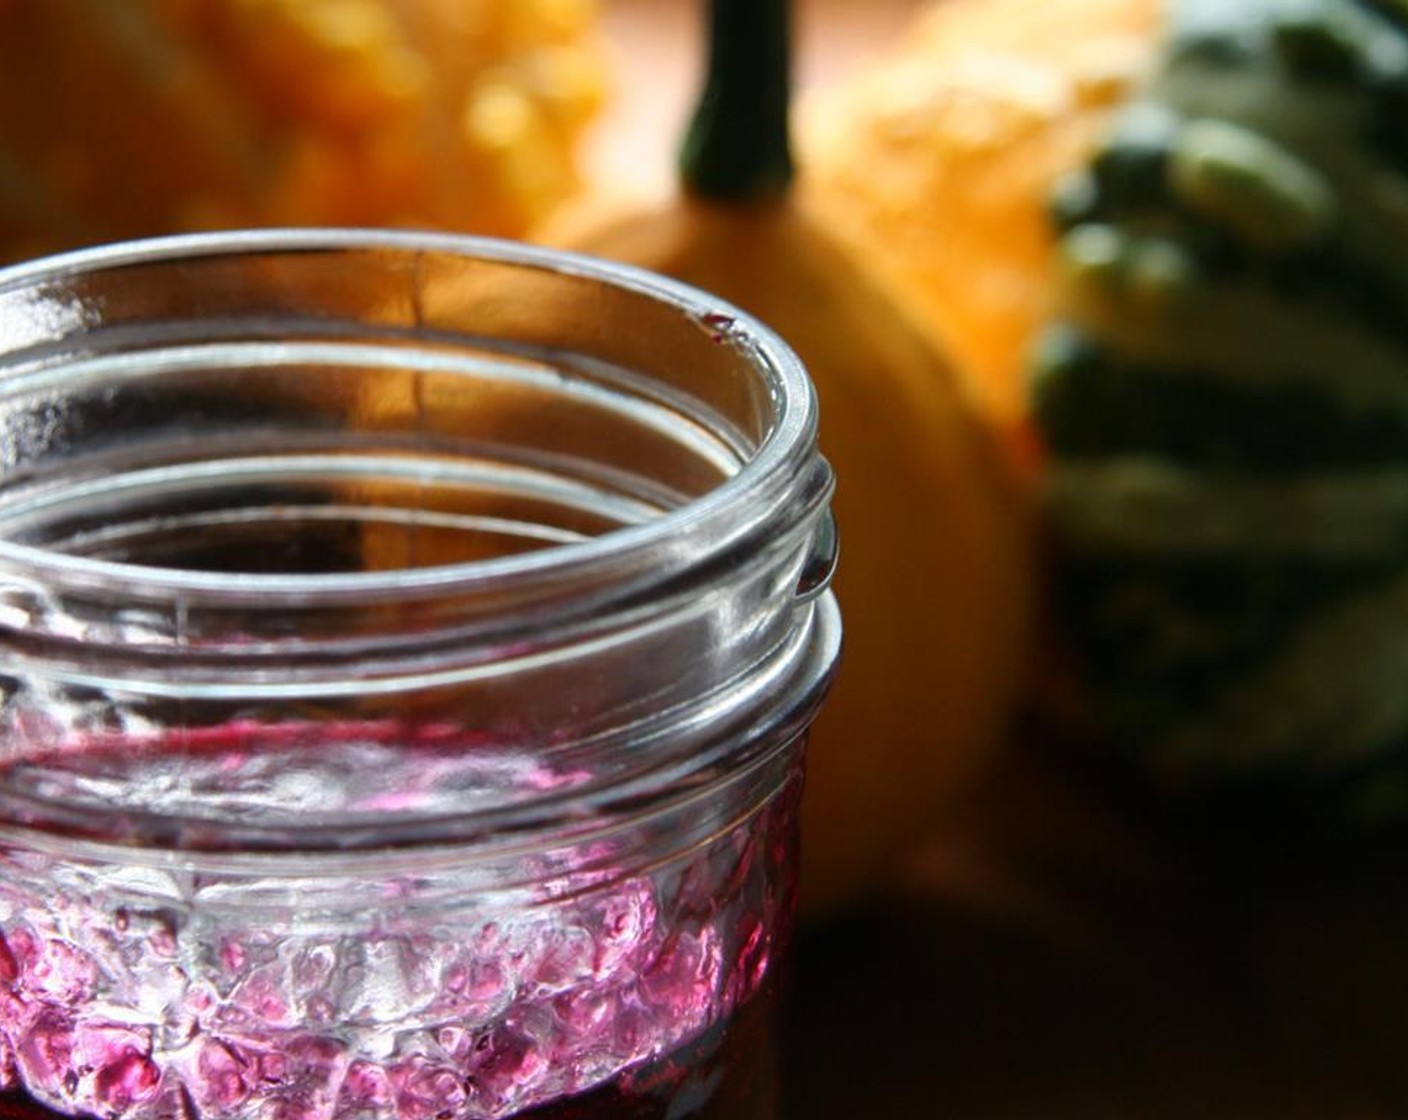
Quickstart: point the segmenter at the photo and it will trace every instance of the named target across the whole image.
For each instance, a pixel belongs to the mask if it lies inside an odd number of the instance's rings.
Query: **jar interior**
[[[0,319],[9,338],[38,322],[51,329],[0,358],[6,377],[0,396],[0,537],[17,544],[123,564],[231,574],[315,574],[412,569],[499,558],[582,541],[657,518],[718,487],[744,465],[776,421],[774,403],[750,356],[727,344],[726,324],[587,277],[448,255],[326,251],[137,263],[112,273],[77,274],[36,291],[0,293]]]
[[[376,846],[537,830],[571,805],[642,807],[705,790],[797,738],[836,659],[835,610],[813,611],[803,578],[831,477],[814,452],[811,400],[800,372],[756,326],[651,278],[527,250],[409,238],[381,247],[331,238],[288,249],[273,234],[246,242],[204,240],[63,268],[0,274],[0,631],[15,671],[0,674],[0,807],[37,828],[99,830],[105,838],[186,851]]]

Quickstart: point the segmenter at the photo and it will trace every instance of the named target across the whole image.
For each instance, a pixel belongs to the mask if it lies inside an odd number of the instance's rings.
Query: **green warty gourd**
[[[1367,811],[1408,810],[1408,3],[1403,0],[1172,0],[1159,57],[1090,165],[1061,184],[1052,205],[1061,234],[1062,313],[1039,340],[1032,385],[1035,415],[1052,458],[1045,499],[1059,553],[1059,601],[1067,632],[1082,661],[1094,709],[1110,738],[1157,774],[1197,785],[1282,785]]]

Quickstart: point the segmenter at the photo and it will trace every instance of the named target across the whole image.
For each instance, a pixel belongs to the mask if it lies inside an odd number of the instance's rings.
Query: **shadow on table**
[[[1408,833],[1328,838],[1287,817],[1259,811],[1173,816],[1109,774],[1075,768],[1049,750],[1017,752],[952,831],[920,855],[896,898],[801,936],[789,1044],[790,1120],[964,1118],[1278,1120],[1364,1120],[1408,1116]]]

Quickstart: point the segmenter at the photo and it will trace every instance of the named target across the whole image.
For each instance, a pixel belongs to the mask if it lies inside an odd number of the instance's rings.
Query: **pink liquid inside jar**
[[[0,1096],[0,1116],[235,1120],[766,1119],[777,1116],[774,1012],[793,919],[803,741],[837,659],[840,620],[826,586],[835,554],[812,392],[794,357],[762,327],[704,295],[631,270],[499,243],[428,235],[327,231],[215,235],[101,249],[0,272]]]

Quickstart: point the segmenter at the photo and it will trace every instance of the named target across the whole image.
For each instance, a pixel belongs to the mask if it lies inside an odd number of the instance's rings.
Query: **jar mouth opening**
[[[832,471],[818,454],[815,394],[797,357],[761,323],[706,293],[628,266],[505,241],[448,234],[325,228],[200,234],[99,247],[0,270],[0,632],[21,673],[4,710],[13,730],[0,763],[0,815],[27,832],[221,859],[250,853],[403,851],[540,841],[562,827],[609,828],[686,792],[719,789],[801,732],[819,702],[838,652],[839,620],[825,589],[836,554],[825,511]]]
[[[783,340],[749,314],[705,292],[631,266],[519,243],[470,235],[363,229],[271,229],[195,234],[127,242],[76,251],[0,269],[0,300],[51,285],[136,267],[224,257],[365,251],[411,258],[423,253],[497,264],[596,283],[651,300],[693,324],[715,344],[731,347],[757,376],[774,413],[765,431],[732,473],[710,489],[637,523],[613,528],[585,539],[557,542],[529,551],[449,563],[348,572],[280,573],[221,571],[111,560],[0,538],[0,568],[71,588],[134,594],[145,600],[167,598],[232,603],[297,603],[301,605],[389,602],[587,577],[597,570],[619,571],[635,557],[656,557],[673,539],[726,540],[738,530],[732,510],[791,485],[811,466],[817,422],[814,395],[802,365]],[[0,301],[0,369],[5,363],[6,326]]]

